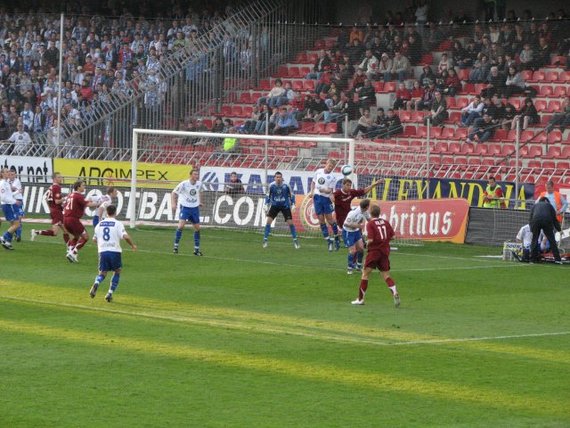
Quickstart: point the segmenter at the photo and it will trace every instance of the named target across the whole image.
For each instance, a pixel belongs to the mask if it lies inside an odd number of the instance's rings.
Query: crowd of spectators
[[[158,104],[166,91],[158,75],[164,58],[172,52],[192,46],[197,38],[210,30],[226,16],[222,13],[196,13],[190,10],[179,19],[142,19],[125,13],[119,17],[88,16],[65,16],[63,42],[59,42],[60,22],[59,15],[47,14],[0,14],[0,140],[8,140],[20,125],[33,141],[13,153],[25,154],[32,144],[41,142],[55,147],[58,143],[57,126],[59,66],[60,50],[62,55],[61,119],[69,129],[78,129],[82,123],[89,123],[99,113],[94,109],[114,96],[127,98],[140,91],[144,92],[144,105],[151,106]],[[67,141],[75,137],[72,133],[61,137]],[[13,143],[4,152],[11,153],[15,148]],[[233,9],[226,9],[226,13],[231,14]]]
[[[397,110],[417,110],[426,112],[424,123],[442,127],[449,116],[447,99],[462,93],[464,82],[484,86],[474,107],[465,107],[461,125],[469,127],[469,141],[484,141],[492,136],[495,129],[514,129],[517,119],[523,129],[540,121],[533,100],[538,90],[525,82],[523,71],[537,69],[551,64],[553,55],[559,56],[560,66],[564,68],[570,48],[570,27],[565,13],[562,9],[551,15],[551,20],[537,21],[528,18],[531,12],[525,11],[521,21],[512,10],[508,12],[509,21],[478,23],[467,17],[456,17],[453,24],[430,24],[426,18],[427,6],[422,0],[413,11],[409,9],[404,13],[386,15],[386,25],[366,25],[339,29],[336,45],[330,49],[320,49],[311,71],[303,77],[315,81],[315,91],[301,92],[293,90],[288,82],[277,79],[269,92],[257,100],[252,117],[236,129],[244,133],[265,133],[268,120],[270,133],[288,133],[298,130],[300,121],[313,121],[336,122],[340,133],[345,117],[356,122],[350,132],[352,136],[388,137],[402,132]],[[375,82],[395,82],[397,86],[394,102],[389,109],[376,109],[376,97]],[[514,96],[526,97],[518,110],[508,100]],[[444,50],[440,60],[434,63],[431,53],[435,50]],[[277,125],[276,121],[288,117],[286,126]],[[422,66],[421,75],[413,74],[416,66]]]

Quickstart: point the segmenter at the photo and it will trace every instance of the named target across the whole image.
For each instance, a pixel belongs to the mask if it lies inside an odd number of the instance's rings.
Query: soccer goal
[[[372,189],[366,196],[373,200],[377,200],[389,220],[397,222],[402,217],[413,218],[414,202],[411,193],[398,202],[398,190],[392,185],[394,169],[383,175],[381,170],[371,168],[378,165],[377,156],[378,148],[363,147],[376,162],[370,162],[360,167],[355,157],[361,143],[351,138],[234,134],[176,131],[168,130],[133,129],[131,171],[138,171],[142,163],[150,162],[167,164],[169,168],[184,168],[185,174],[181,179],[168,182],[171,190],[180,181],[187,179],[190,169],[198,168],[203,186],[203,206],[201,210],[201,221],[204,226],[231,228],[246,231],[261,231],[265,223],[264,195],[276,172],[280,171],[296,196],[296,210],[293,218],[302,237],[320,237],[320,228],[313,210],[312,199],[307,197],[315,170],[324,166],[328,159],[337,160],[337,166],[334,172],[338,177],[338,187],[344,177],[341,172],[342,165],[355,165],[351,178],[355,188],[365,188],[377,179],[385,177],[385,181]],[[138,173],[132,173],[130,181],[130,194],[138,197],[129,198],[127,215],[131,228],[148,221],[167,222],[175,221],[170,204],[169,191],[162,181],[160,187],[153,188],[152,180],[141,179]],[[273,233],[288,235],[288,227],[279,215],[273,226]],[[406,234],[402,239],[398,239],[398,244],[421,244],[417,236]],[[242,184],[231,183],[233,173],[237,176]]]

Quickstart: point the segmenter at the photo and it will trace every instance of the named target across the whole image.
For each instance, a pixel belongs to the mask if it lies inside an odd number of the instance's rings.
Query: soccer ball
[[[353,170],[352,166],[350,165],[345,165],[341,167],[341,172],[344,176],[348,176],[352,174]]]

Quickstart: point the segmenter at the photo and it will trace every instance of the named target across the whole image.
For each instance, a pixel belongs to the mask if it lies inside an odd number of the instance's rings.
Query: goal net
[[[235,134],[139,129],[133,129],[132,171],[138,171],[140,165],[147,162],[163,163],[170,167],[182,167],[185,172],[181,178],[160,181],[160,186],[134,172],[128,180],[112,180],[114,185],[128,186],[130,194],[137,197],[128,199],[127,217],[132,227],[145,222],[171,223],[175,221],[170,200],[170,192],[178,182],[188,178],[189,170],[198,169],[203,183],[201,221],[204,226],[229,228],[246,231],[262,232],[265,223],[264,196],[277,170],[283,174],[284,181],[290,185],[296,197],[295,223],[301,237],[321,237],[318,220],[313,209],[312,199],[308,195],[315,170],[324,166],[328,159],[337,160],[337,166],[333,173],[338,176],[337,188],[342,182],[341,166],[349,164],[355,166],[352,176],[353,188],[365,188],[380,177],[386,179],[365,196],[379,203],[386,218],[393,224],[398,235],[397,244],[421,244],[420,236],[415,229],[415,201],[423,196],[410,189],[403,194],[400,186],[393,185],[400,179],[394,174],[407,174],[405,169],[397,170],[396,159],[389,159],[383,165],[376,154],[386,149],[378,147],[368,147],[365,143],[348,138]],[[288,235],[288,227],[279,215],[273,224],[272,233]],[[233,185],[230,181],[234,172],[242,185]],[[363,158],[363,153],[369,153],[369,158]],[[395,164],[388,170],[388,162]]]

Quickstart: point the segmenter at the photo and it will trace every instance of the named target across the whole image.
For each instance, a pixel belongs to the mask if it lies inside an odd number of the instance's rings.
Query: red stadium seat
[[[545,73],[544,71],[536,70],[532,75],[532,79],[528,79],[529,83],[530,82],[536,83],[544,81],[545,77]]]
[[[546,100],[536,100],[534,103],[535,107],[538,112],[545,111],[547,106],[547,104]]]
[[[567,92],[566,87],[562,85],[555,85],[553,89],[553,96],[556,97],[562,97],[566,96]]]
[[[447,127],[443,129],[441,135],[441,139],[448,140],[452,140],[454,139],[455,131],[452,127]]]
[[[243,114],[243,109],[241,106],[233,105],[231,109],[231,116],[236,117],[241,117]]]
[[[332,134],[337,133],[337,124],[335,123],[327,123],[325,127],[325,133],[328,134]]]
[[[544,156],[545,159],[560,159],[560,158],[562,154],[562,150],[560,147],[556,146],[549,146],[548,151]]]
[[[411,119],[411,112],[402,110],[400,110],[399,113],[399,117],[402,122],[409,122]]]
[[[569,81],[570,83],[570,71],[564,71],[560,73],[558,77],[558,81],[559,83],[568,84]]]
[[[539,161],[529,161],[528,166],[531,167],[535,167],[549,169],[555,169],[556,165],[555,161],[554,161],[545,160],[541,162]],[[535,165],[536,162],[539,165]]]
[[[531,81],[533,76],[533,72],[530,70],[525,70],[521,71],[521,77],[526,81]]]
[[[315,80],[310,79],[307,79],[303,80],[303,89],[309,91],[314,92],[315,90]]]
[[[224,105],[221,107],[220,114],[225,117],[232,116],[232,106],[226,105]]]
[[[445,142],[440,141],[435,144],[431,150],[431,153],[436,154],[440,154],[447,153],[448,151],[448,144]]]
[[[502,151],[502,145],[500,144],[490,143],[492,144],[488,144],[488,155],[493,156],[493,157],[500,156]]]
[[[550,65],[553,66],[557,67],[559,66],[564,67],[566,64],[566,57],[564,56],[554,56],[551,58],[551,62]]]
[[[292,78],[296,78],[303,77],[305,76],[301,76],[300,69],[298,66],[289,66],[288,69],[288,76]]]
[[[239,98],[239,103],[244,104],[250,104],[255,102],[258,100],[252,100],[251,95],[249,92],[242,92]]]
[[[542,97],[548,97],[552,95],[553,93],[553,87],[548,85],[543,85],[540,87],[539,94]]]
[[[289,71],[287,66],[286,65],[282,65],[278,67],[278,68],[276,76],[282,78],[290,77],[289,76]]]
[[[416,137],[421,138],[425,138],[427,135],[427,127],[425,126],[418,126],[416,130]]]
[[[454,139],[459,140],[461,141],[466,140],[468,133],[468,129],[466,128],[457,128],[454,135]]]
[[[384,82],[380,81],[374,81],[372,84],[372,85],[374,88],[375,92],[383,92]]]
[[[555,71],[547,71],[545,74],[544,82],[556,82],[558,79],[559,73]]]
[[[560,112],[561,110],[561,101],[559,100],[551,100],[548,102],[548,106],[546,110],[546,111],[550,113]]]
[[[484,144],[477,144],[477,145],[466,143],[462,143],[460,147],[460,153],[464,155],[476,154],[476,148],[481,147],[486,147],[486,145]]]
[[[381,91],[379,92],[386,93],[392,93],[396,91],[396,82],[385,82]]]
[[[475,94],[475,87],[473,83],[465,83],[463,86],[463,88],[462,93],[469,94]]]
[[[293,90],[299,92],[299,91],[303,91],[303,80],[301,80],[295,79],[297,80],[292,80],[291,86]]]
[[[404,126],[403,131],[404,129],[403,136],[407,137],[416,136],[416,127],[414,126]]]
[[[553,129],[548,135],[548,142],[549,144],[553,144],[560,143],[562,140],[562,134],[560,130],[556,129]]]
[[[458,142],[453,142],[448,144],[448,153],[451,154],[460,154],[462,151],[461,144]]]

